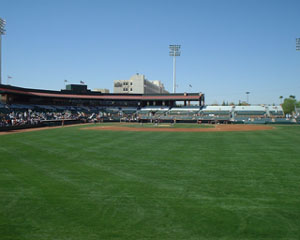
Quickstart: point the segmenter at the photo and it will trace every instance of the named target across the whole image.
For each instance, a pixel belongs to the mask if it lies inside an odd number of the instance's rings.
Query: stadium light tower
[[[173,93],[176,93],[176,56],[180,56],[180,51],[181,45],[169,45],[170,52],[169,53],[170,56],[173,56]]]
[[[1,47],[2,35],[6,34],[5,33],[5,27],[4,29],[6,22],[6,21],[0,18],[0,84],[2,84],[2,72],[1,65],[2,67],[1,58]]]
[[[6,22],[6,21],[1,18],[0,19],[0,84],[2,84],[2,72],[1,65],[2,67],[1,58],[1,47],[2,35],[6,34],[5,33],[5,29],[4,29]]]
[[[246,92],[247,100],[248,105],[249,103],[249,96],[250,92]]]
[[[300,51],[300,38],[296,38],[296,51]]]

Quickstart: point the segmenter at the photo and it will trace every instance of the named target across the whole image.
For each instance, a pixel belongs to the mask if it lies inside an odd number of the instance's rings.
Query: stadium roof
[[[264,111],[267,109],[263,106],[235,106],[235,110],[238,111]]]
[[[0,93],[7,93],[25,95],[36,96],[40,97],[63,98],[81,99],[118,100],[167,100],[182,101],[186,100],[191,101],[199,101],[200,97],[204,95],[203,93],[184,93],[178,94],[180,93],[174,94],[152,94],[154,95],[146,94],[105,94],[97,92],[93,92],[89,91],[85,93],[75,93],[71,91],[64,90],[60,91],[56,91],[35,89],[31,89],[12,86],[6,85],[0,85]]]

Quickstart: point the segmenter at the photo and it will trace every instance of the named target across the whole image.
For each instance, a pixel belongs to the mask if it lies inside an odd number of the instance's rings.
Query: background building
[[[94,92],[108,93],[110,93],[109,89],[97,88],[95,89],[91,90]]]
[[[164,94],[169,92],[165,90],[163,83],[157,80],[153,81],[150,81],[145,78],[145,75],[139,74],[138,73],[134,75],[128,80],[115,80],[114,83],[114,93],[118,93],[139,94],[152,94],[159,93]]]

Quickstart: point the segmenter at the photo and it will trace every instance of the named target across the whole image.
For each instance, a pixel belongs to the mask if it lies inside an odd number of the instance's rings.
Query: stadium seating
[[[215,120],[230,120],[232,113],[232,106],[205,106],[200,110],[199,117],[200,115],[199,120],[210,120],[208,119]]]
[[[93,106],[77,106],[69,105],[65,106],[49,105],[11,104],[0,103],[0,112],[2,119],[11,119],[19,114],[23,120],[26,119],[23,114],[26,112],[35,118],[35,115],[39,116],[39,119],[46,120],[58,119],[66,117],[77,118],[84,118],[96,116],[102,120],[113,121],[118,121],[122,120],[127,121],[135,121],[139,119],[150,121],[158,119],[165,121],[171,121],[175,120],[214,123],[218,122],[222,123],[228,122],[250,124],[257,124],[278,123],[283,124],[300,123],[300,118],[299,113],[291,119],[284,118],[284,114],[281,106],[205,106],[201,107],[197,106],[178,106],[174,107],[160,106],[147,106],[139,109],[135,107],[115,107]]]
[[[256,117],[262,117],[267,116],[267,112],[265,107],[263,106],[235,106],[233,110],[234,110],[234,116],[243,117],[255,118]]]
[[[283,110],[281,106],[268,106],[268,112],[270,117],[284,117],[284,114]]]

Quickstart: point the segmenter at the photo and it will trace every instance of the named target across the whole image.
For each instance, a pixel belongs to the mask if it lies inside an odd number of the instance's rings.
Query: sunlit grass
[[[269,131],[241,132],[199,132],[195,133],[183,132],[127,132],[105,131],[80,131],[81,126],[77,126],[0,136],[0,239],[87,239],[253,239],[300,239],[300,193],[299,189],[300,177],[300,126],[276,126],[275,130]]]

